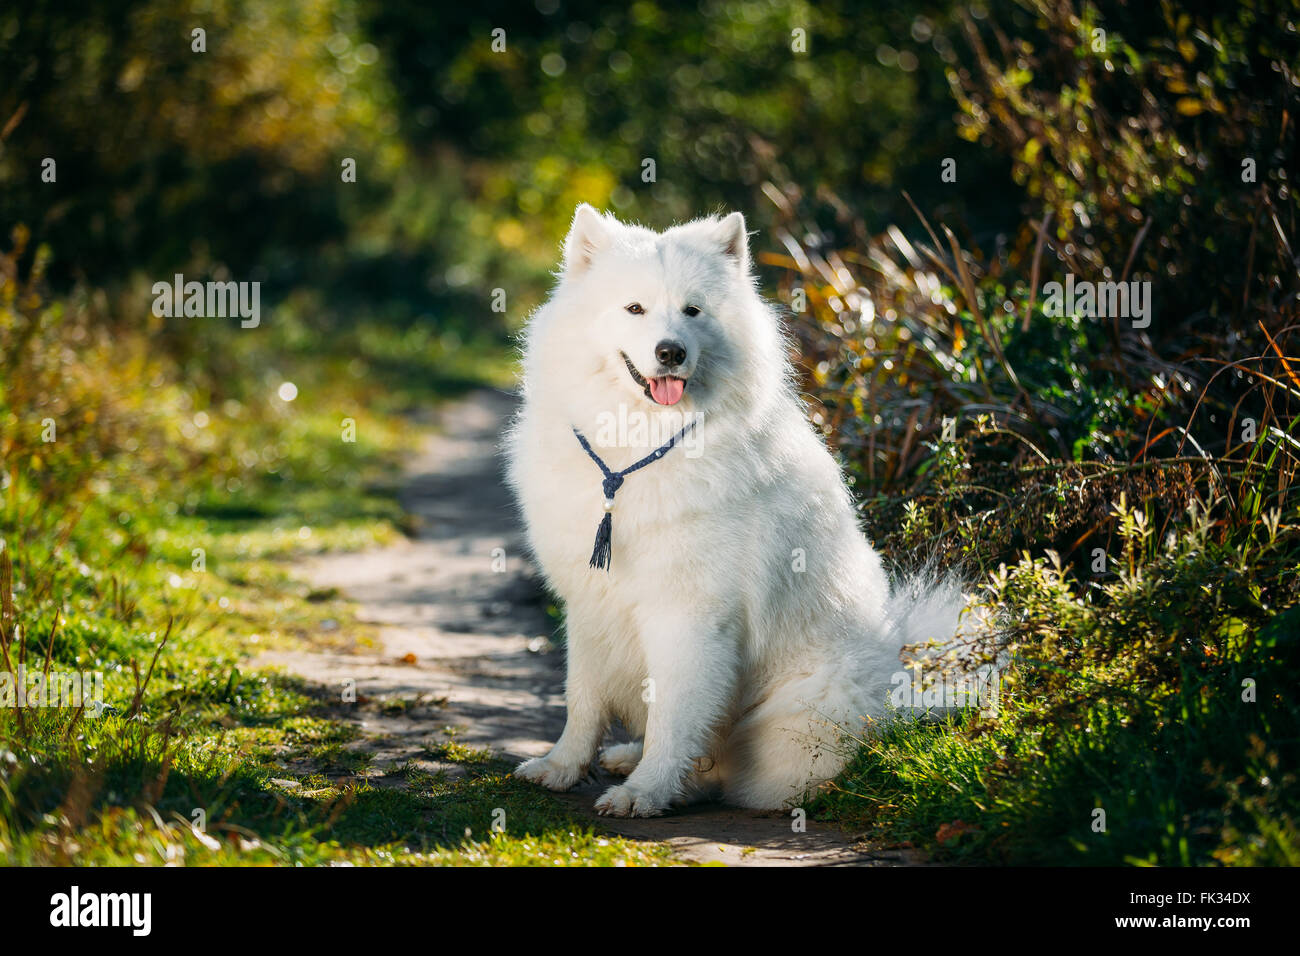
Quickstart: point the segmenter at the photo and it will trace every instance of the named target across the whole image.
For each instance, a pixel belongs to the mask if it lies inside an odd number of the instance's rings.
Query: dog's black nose
[[[665,340],[657,344],[655,348],[655,356],[662,365],[670,368],[679,366],[685,362],[687,355],[686,348],[677,341]]]

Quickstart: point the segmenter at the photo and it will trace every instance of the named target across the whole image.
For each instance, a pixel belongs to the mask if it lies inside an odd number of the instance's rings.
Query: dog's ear
[[[610,239],[610,225],[591,205],[583,202],[576,207],[570,230],[564,242],[563,263],[563,272],[566,277],[576,276],[586,270],[590,265],[595,254],[607,245]]]
[[[750,261],[746,223],[742,214],[737,211],[731,213],[716,224],[713,235],[724,255],[733,261],[741,272],[747,274],[750,268]]]

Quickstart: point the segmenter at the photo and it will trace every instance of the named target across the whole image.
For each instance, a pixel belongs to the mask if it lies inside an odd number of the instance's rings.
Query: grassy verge
[[[1300,861],[1296,765],[1300,750],[1300,710],[1290,685],[1300,659],[1300,608],[1295,595],[1300,541],[1266,521],[1253,533],[1216,534],[1216,517],[1202,512],[1166,542],[1153,542],[1139,510],[1123,524],[1129,565],[1104,582],[1079,581],[1055,560],[1026,557],[997,573],[984,599],[1008,618],[999,698],[993,707],[967,708],[948,721],[897,720],[860,745],[847,771],[820,799],[817,809],[851,827],[928,848],[941,859],[984,863],[1142,865],[1297,865]]]
[[[658,864],[669,860],[663,848],[596,834],[549,795],[511,780],[499,760],[447,743],[436,757],[457,772],[428,773],[413,767],[377,778],[348,743],[356,732],[338,705],[297,680],[250,665],[250,656],[270,645],[364,646],[372,638],[336,594],[310,590],[287,574],[288,562],[312,552],[382,543],[400,536],[404,519],[392,484],[412,426],[399,413],[505,374],[504,349],[354,322],[347,333],[315,337],[297,316],[311,311],[306,298],[275,318],[272,342],[234,334],[211,335],[206,356],[158,347],[159,338],[125,333],[92,297],[44,301],[38,271],[18,279],[22,234],[0,273],[1,414],[0,615],[0,858],[11,864]],[[88,675],[81,700],[71,693],[73,674]]]

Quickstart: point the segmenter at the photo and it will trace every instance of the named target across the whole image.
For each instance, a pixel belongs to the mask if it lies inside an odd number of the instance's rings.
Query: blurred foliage
[[[1012,189],[1003,157],[958,138],[943,68],[953,62],[954,3],[913,0],[863,18],[848,0],[824,4],[714,0],[702,3],[492,3],[446,8],[414,2],[212,0],[188,8],[157,2],[21,5],[0,13],[0,178],[0,222],[25,222],[56,254],[49,273],[59,287],[76,278],[116,286],[138,271],[152,280],[179,271],[266,280],[276,292],[306,283],[389,304],[395,320],[467,327],[464,312],[501,324],[487,308],[488,289],[508,289],[513,323],[541,296],[571,209],[581,199],[659,224],[725,205],[749,210],[760,227],[767,210],[756,201],[760,184],[771,176],[821,184],[872,218],[901,215],[900,185],[940,209],[993,225],[1003,220]],[[938,182],[933,172],[948,155],[1002,187],[963,192]],[[44,158],[57,159],[58,183],[39,181]],[[340,182],[341,162],[357,160],[357,183]],[[206,52],[193,51],[191,30],[206,29]],[[642,179],[646,159],[655,162],[655,182]]]
[[[267,253],[342,236],[339,175],[341,157],[355,154],[391,175],[403,160],[389,93],[375,64],[378,52],[357,34],[355,2],[275,4],[218,0],[191,10],[169,3],[14,4],[0,14],[0,65],[7,80],[0,94],[0,114],[6,133],[0,159],[0,220],[29,223],[39,239],[57,249],[62,279],[119,280],[136,269],[158,276],[174,270],[225,267],[241,274],[268,267]],[[42,162],[47,156],[57,161],[57,182],[41,181]],[[193,28],[206,29],[205,52],[194,51]]]
[[[1292,180],[1300,169],[1295,118],[1300,102],[1300,38],[1295,3],[1255,0],[1229,6],[1213,3],[1076,3],[1034,0],[1025,4],[1033,19],[1014,21],[1012,31],[962,18],[971,63],[948,72],[961,111],[960,134],[1014,158],[1013,173],[1038,214],[1051,213],[1057,259],[1076,274],[1109,278],[1140,272],[1154,282],[1160,323],[1183,329],[1215,329],[1242,311],[1253,283],[1263,281],[1267,298],[1275,307],[1294,298],[1295,253],[1271,231],[1295,233],[1297,204]]]
[[[376,5],[368,22],[378,42],[393,53],[393,76],[410,136],[418,141],[451,137],[467,154],[490,160],[497,168],[486,189],[518,222],[543,221],[548,233],[534,238],[503,222],[499,239],[548,256],[577,199],[610,206],[623,215],[662,225],[723,205],[765,214],[755,203],[758,186],[771,176],[827,186],[871,219],[903,213],[900,185],[937,202],[976,209],[986,218],[996,218],[999,189],[959,195],[934,176],[942,157],[958,155],[972,176],[1002,167],[1000,157],[960,141],[950,124],[953,108],[943,77],[944,64],[956,60],[946,29],[952,25],[954,4],[928,1],[893,4],[863,16],[860,5],[844,0],[822,3],[709,0],[699,3],[538,2],[534,11],[522,5],[488,3],[449,10],[403,0]],[[505,50],[495,51],[490,42],[495,29],[503,30]],[[655,162],[655,182],[642,178],[646,159]]]
[[[962,131],[1014,156],[1027,219],[990,244],[930,217],[915,203],[911,237],[894,225],[854,242],[866,225],[846,210],[829,230],[817,226],[818,199],[793,184],[767,190],[783,219],[775,234],[785,249],[765,259],[784,270],[783,297],[805,299],[807,320],[794,323],[821,426],[840,448],[865,494],[878,496],[867,510],[880,536],[896,535],[903,506],[938,505],[929,530],[949,557],[964,553],[986,567],[1028,545],[1054,547],[1068,556],[1111,535],[1107,503],[1120,493],[1160,503],[1164,520],[1181,514],[1193,483],[1250,504],[1249,518],[1281,503],[1300,463],[1294,425],[1300,387],[1294,358],[1296,302],[1300,284],[1294,249],[1300,202],[1288,180],[1295,168],[1300,81],[1292,69],[1300,44],[1294,12],[1271,6],[1268,18],[1252,5],[1195,14],[1169,8],[1029,3],[1009,11],[1014,35],[997,18],[963,17],[966,61],[948,73],[963,109]],[[1045,314],[1043,287],[1071,273],[1080,281],[1150,281],[1153,316],[1148,328],[1127,318]],[[1249,100],[1212,93],[1205,79],[1203,109],[1193,110],[1180,80],[1155,83],[1153,77],[1184,77],[1201,49],[1220,88],[1253,93]],[[1265,461],[1276,467],[1274,487],[1252,492]],[[1116,463],[1102,483],[1086,462]],[[1255,180],[1242,176],[1244,158],[1257,158]],[[1082,45],[1104,28],[1102,52]]]

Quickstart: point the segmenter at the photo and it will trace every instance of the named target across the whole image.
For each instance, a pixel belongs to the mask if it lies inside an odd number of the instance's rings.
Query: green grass
[[[84,723],[70,742],[64,714],[41,713],[25,735],[30,748],[6,772],[2,784],[7,803],[4,856],[12,864],[194,865],[447,864],[512,863],[546,865],[657,864],[670,862],[664,848],[600,835],[575,820],[552,795],[510,778],[503,762],[471,753],[466,775],[454,778],[403,767],[371,782],[364,757],[344,748],[356,733],[307,689],[293,680],[255,672],[228,692],[215,681],[188,696],[183,712],[163,705],[162,725],[110,716]]]

